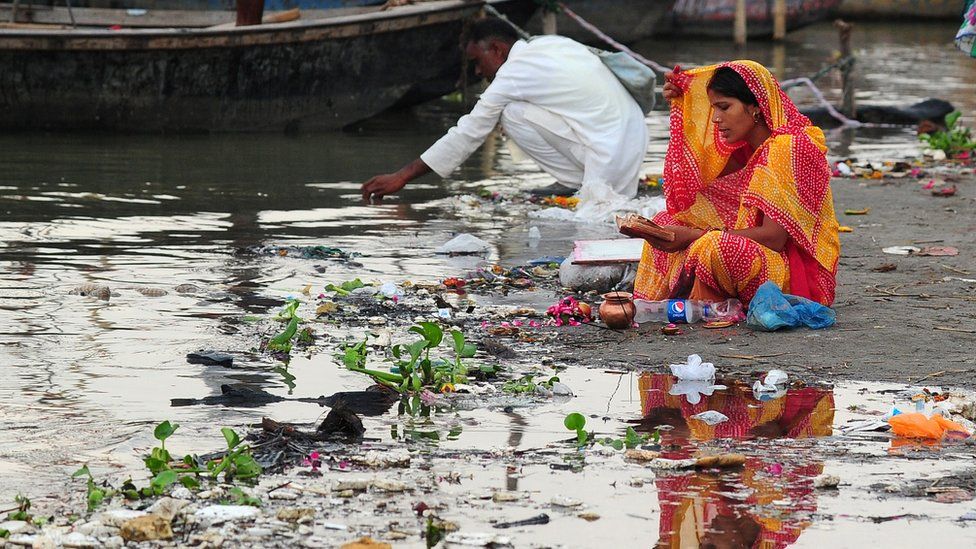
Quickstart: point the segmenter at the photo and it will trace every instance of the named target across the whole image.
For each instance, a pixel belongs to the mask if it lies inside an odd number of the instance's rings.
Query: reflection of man
[[[557,185],[544,189],[544,194],[570,194],[584,186],[606,185],[615,192],[632,198],[636,193],[640,167],[649,141],[642,109],[602,61],[585,46],[564,37],[544,36],[525,42],[505,21],[489,18],[473,23],[465,41],[465,55],[475,63],[477,73],[491,82],[474,108],[419,158],[394,173],[373,177],[362,186],[363,199],[379,198],[398,192],[410,181],[433,171],[445,178],[477,149],[499,122],[509,138],[545,171],[556,179]]]

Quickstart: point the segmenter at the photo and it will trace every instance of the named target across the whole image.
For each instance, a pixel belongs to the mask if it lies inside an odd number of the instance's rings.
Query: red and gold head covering
[[[671,81],[684,92],[671,103],[671,139],[665,161],[665,194],[668,212],[681,221],[703,228],[738,229],[755,226],[761,214],[774,220],[786,229],[799,250],[824,270],[824,284],[829,284],[830,302],[833,296],[832,278],[835,273],[840,251],[838,229],[829,182],[831,175],[827,159],[824,133],[801,114],[766,67],[752,61],[734,61],[717,65],[676,72]],[[756,98],[771,135],[751,156],[736,180],[742,184],[709,186],[715,183],[732,154],[746,143],[725,143],[713,121],[712,107],[707,95],[707,86],[716,70],[728,66],[740,75]]]

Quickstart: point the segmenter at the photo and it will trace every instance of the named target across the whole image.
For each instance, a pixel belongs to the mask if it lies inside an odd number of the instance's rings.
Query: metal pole
[[[747,23],[746,0],[737,0],[735,12],[734,39],[736,46],[745,46],[747,38]]]
[[[783,40],[786,35],[786,25],[787,13],[786,0],[774,0],[773,12],[774,22],[773,40]]]
[[[856,109],[853,72],[855,63],[852,58],[851,62],[845,64],[841,67],[842,89],[842,99],[841,112],[849,118],[856,119]],[[851,57],[851,37],[853,25],[839,19],[834,22],[834,26],[838,29],[840,44],[840,51],[841,59]]]

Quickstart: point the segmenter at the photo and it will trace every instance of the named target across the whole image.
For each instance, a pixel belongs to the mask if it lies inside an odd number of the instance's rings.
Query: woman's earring
[[[757,111],[753,113],[753,119],[755,124],[759,124],[761,121],[761,116],[759,111]]]

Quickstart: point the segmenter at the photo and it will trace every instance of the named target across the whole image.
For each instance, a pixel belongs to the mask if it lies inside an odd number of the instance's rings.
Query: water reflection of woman
[[[660,538],[657,547],[755,547],[769,549],[785,547],[794,542],[809,524],[809,518],[816,510],[812,480],[823,471],[820,462],[781,463],[775,458],[749,457],[743,470],[716,475],[698,473],[659,477],[656,482],[661,509]],[[691,405],[683,395],[668,394],[676,380],[672,375],[646,374],[639,379],[643,416],[639,430],[652,430],[663,424],[671,428],[662,431],[663,458],[680,459],[691,457],[695,450],[692,443],[719,438],[781,437],[798,439],[831,435],[834,407],[832,391],[810,387],[789,390],[783,398],[760,402],[754,397],[750,387],[740,383],[730,383],[728,388]],[[728,421],[712,426],[691,417],[707,410],[719,411],[729,417]],[[773,502],[788,501],[788,505],[772,506]]]

